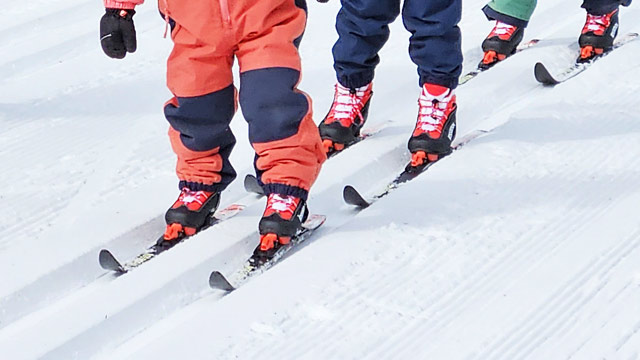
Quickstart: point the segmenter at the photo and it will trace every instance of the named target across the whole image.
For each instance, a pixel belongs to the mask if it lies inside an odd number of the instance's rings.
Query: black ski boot
[[[208,219],[216,210],[220,201],[220,193],[201,191],[193,191],[185,187],[182,190],[178,198],[165,215],[167,226],[163,237],[165,241],[172,241],[187,236],[193,235],[205,225]]]
[[[594,15],[587,13],[586,21],[579,39],[579,43],[581,50],[580,55],[576,62],[580,63],[587,62],[600,55],[608,51],[612,48],[614,40],[617,35],[619,26],[618,19],[618,9],[607,14],[601,15]]]
[[[455,137],[456,129],[456,112],[457,108],[455,95],[451,89],[439,85],[431,84],[424,84],[419,100],[419,112],[415,128],[408,144],[409,149],[412,154],[411,162],[407,169],[409,171],[421,168],[451,153],[451,143]]]
[[[288,245],[292,238],[297,235],[308,216],[308,211],[306,203],[303,199],[293,196],[289,196],[271,193],[268,197],[266,208],[259,223],[260,243],[255,250],[251,260],[257,263],[266,261],[272,258],[278,249],[283,245]]]
[[[330,110],[319,126],[320,135],[323,141],[323,146],[326,154],[329,156],[336,152],[343,150],[345,147],[356,141],[367,118],[370,99],[372,95],[372,83],[356,89],[349,89],[336,82],[333,102]]]
[[[478,66],[480,69],[488,69],[498,62],[503,60],[514,53],[522,40],[524,35],[524,28],[511,25],[498,21],[497,20],[494,27],[482,44],[482,48],[484,52],[483,59]]]

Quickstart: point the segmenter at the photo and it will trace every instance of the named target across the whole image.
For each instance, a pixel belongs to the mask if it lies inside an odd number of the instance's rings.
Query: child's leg
[[[537,4],[537,0],[491,0],[483,9],[483,11],[489,20],[496,20],[513,26],[522,27],[526,27]]]
[[[405,26],[411,33],[409,53],[414,63],[418,65],[418,72],[420,76],[420,86],[426,83],[440,85],[451,89],[457,86],[462,67],[461,38],[460,30],[457,25],[461,16],[461,0],[446,0],[436,1],[414,0],[405,0],[403,8],[403,20]]]
[[[333,47],[334,65],[339,83],[348,88],[357,88],[367,85],[373,80],[375,68],[379,62],[378,53],[389,37],[389,30],[388,25],[396,19],[400,12],[400,0],[342,0],[342,7],[337,15],[336,26],[339,35],[339,39]],[[430,0],[422,0],[422,2],[433,2]]]
[[[291,0],[273,0],[263,2],[246,9],[243,15],[245,21],[239,32],[243,38],[240,42],[236,53],[240,67],[240,103],[243,114],[249,125],[249,138],[256,152],[255,167],[260,180],[264,185],[264,189],[267,194],[274,193],[299,197],[305,199],[311,186],[317,177],[325,157],[317,127],[312,119],[311,102],[307,95],[296,88],[300,78],[300,58],[295,44],[303,33],[306,21],[306,13]],[[264,14],[270,14],[265,20]]]
[[[197,38],[185,27],[172,21],[174,28],[172,32],[174,47],[168,61],[167,80],[169,88],[175,96],[165,106],[165,115],[171,126],[169,132],[172,147],[178,158],[176,170],[180,182],[179,187],[188,187],[192,190],[202,190],[220,192],[234,179],[236,175],[228,160],[229,155],[235,143],[235,139],[228,126],[235,111],[235,90],[233,86],[231,68],[233,60],[232,47],[222,42],[215,44],[204,42]],[[185,21],[187,26],[197,27],[196,21]]]

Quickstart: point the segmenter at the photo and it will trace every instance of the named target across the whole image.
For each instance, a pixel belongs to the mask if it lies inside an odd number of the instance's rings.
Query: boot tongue
[[[433,97],[439,97],[443,95],[449,91],[449,88],[440,85],[434,84],[428,84],[428,83],[424,85],[425,92]]]

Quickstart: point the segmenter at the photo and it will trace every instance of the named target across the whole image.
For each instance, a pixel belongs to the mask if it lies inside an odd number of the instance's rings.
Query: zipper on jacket
[[[166,38],[168,33],[168,31],[170,24],[170,20],[168,9],[168,0],[165,1],[164,14],[165,26],[163,38],[167,39]]]
[[[222,20],[225,25],[230,25],[231,21],[228,0],[219,0],[220,4]]]

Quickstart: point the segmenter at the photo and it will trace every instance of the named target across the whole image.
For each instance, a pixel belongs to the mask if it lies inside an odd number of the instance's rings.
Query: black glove
[[[136,32],[132,18],[135,13],[135,10],[113,9],[107,8],[105,13],[100,22],[100,39],[102,48],[105,54],[110,57],[120,59],[124,58],[127,52],[134,53],[137,47]]]

